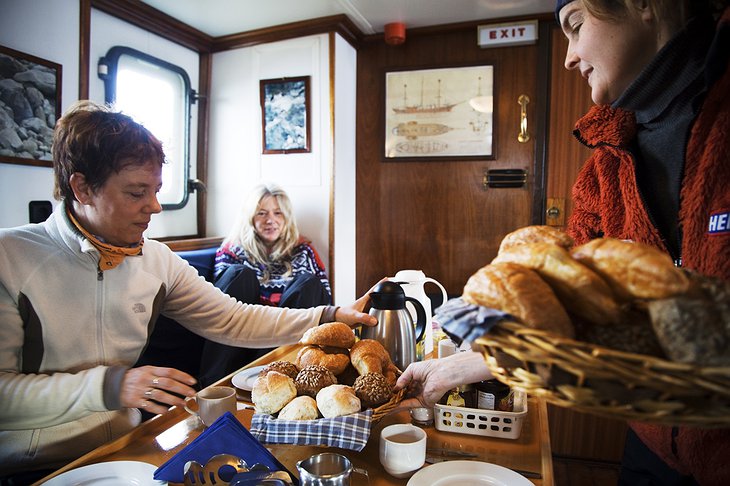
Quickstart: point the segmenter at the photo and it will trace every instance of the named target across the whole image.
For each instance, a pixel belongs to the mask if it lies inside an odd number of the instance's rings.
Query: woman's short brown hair
[[[130,165],[141,165],[153,161],[161,166],[164,162],[164,154],[161,142],[148,130],[130,117],[105,106],[83,99],[71,106],[58,121],[55,128],[52,151],[55,182],[54,197],[71,201],[75,199],[70,183],[71,175],[78,172],[84,175],[91,188],[95,191],[102,187],[111,175]]]

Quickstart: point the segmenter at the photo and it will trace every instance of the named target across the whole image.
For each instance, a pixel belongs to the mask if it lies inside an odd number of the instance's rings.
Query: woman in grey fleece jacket
[[[129,117],[89,102],[79,102],[58,121],[54,137],[55,198],[62,200],[47,222],[0,231],[0,476],[39,469],[56,468],[125,433],[140,422],[139,408],[159,414],[194,394],[195,378],[177,369],[149,366],[131,368],[145,347],[157,316],[162,313],[209,340],[249,347],[269,347],[296,342],[306,330],[323,322],[338,320],[351,325],[375,325],[375,319],[363,312],[367,295],[348,307],[318,307],[310,309],[289,309],[241,304],[199,277],[196,271],[162,243],[142,238],[152,215],[161,211],[156,195],[160,188],[164,155],[159,140]]]

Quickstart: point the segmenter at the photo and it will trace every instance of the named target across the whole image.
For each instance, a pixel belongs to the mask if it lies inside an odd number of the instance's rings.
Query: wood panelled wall
[[[358,293],[364,292],[384,276],[392,276],[399,269],[420,269],[443,284],[450,294],[459,295],[469,276],[493,259],[503,236],[510,231],[540,219],[532,210],[533,198],[544,198],[541,166],[542,160],[536,156],[536,141],[541,139],[537,131],[545,127],[530,127],[532,138],[528,143],[518,143],[520,114],[519,95],[526,94],[533,100],[528,106],[528,123],[540,110],[541,101],[538,97],[538,45],[484,49],[476,45],[477,27],[473,25],[457,30],[408,36],[404,45],[388,46],[380,39],[364,43],[358,51],[357,84],[356,236],[357,240],[356,284]],[[476,64],[492,64],[495,72],[494,160],[422,161],[384,161],[384,81],[386,72]],[[482,182],[484,171],[493,168],[519,168],[527,170],[529,179],[526,188],[510,189],[483,189]],[[465,100],[474,95],[466,93]]]
[[[551,32],[551,61],[549,117],[547,198],[566,201],[562,216],[566,223],[572,209],[570,193],[574,181],[583,163],[592,152],[576,140],[571,134],[575,123],[591,107],[590,88],[578,72],[565,70],[563,63],[568,41],[557,27]],[[555,455],[620,462],[627,428],[625,422],[574,412],[564,408],[548,406],[552,450]]]

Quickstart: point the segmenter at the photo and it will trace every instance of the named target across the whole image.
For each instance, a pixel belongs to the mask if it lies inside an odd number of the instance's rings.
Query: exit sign
[[[518,22],[478,26],[478,45],[483,48],[492,47],[498,47],[533,44],[538,40],[538,20]]]

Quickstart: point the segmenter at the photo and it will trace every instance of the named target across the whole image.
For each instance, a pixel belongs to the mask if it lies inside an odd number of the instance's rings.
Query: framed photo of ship
[[[310,76],[260,80],[260,97],[262,113],[263,154],[311,153],[310,138]]]
[[[384,158],[389,161],[426,160],[450,160],[493,159],[494,119],[494,65],[482,65],[385,72]]]
[[[45,167],[52,167],[52,151],[53,131],[57,120],[61,114],[61,95],[62,65],[43,59],[0,45],[0,100],[0,124],[4,129],[0,135],[0,162],[4,163]]]

